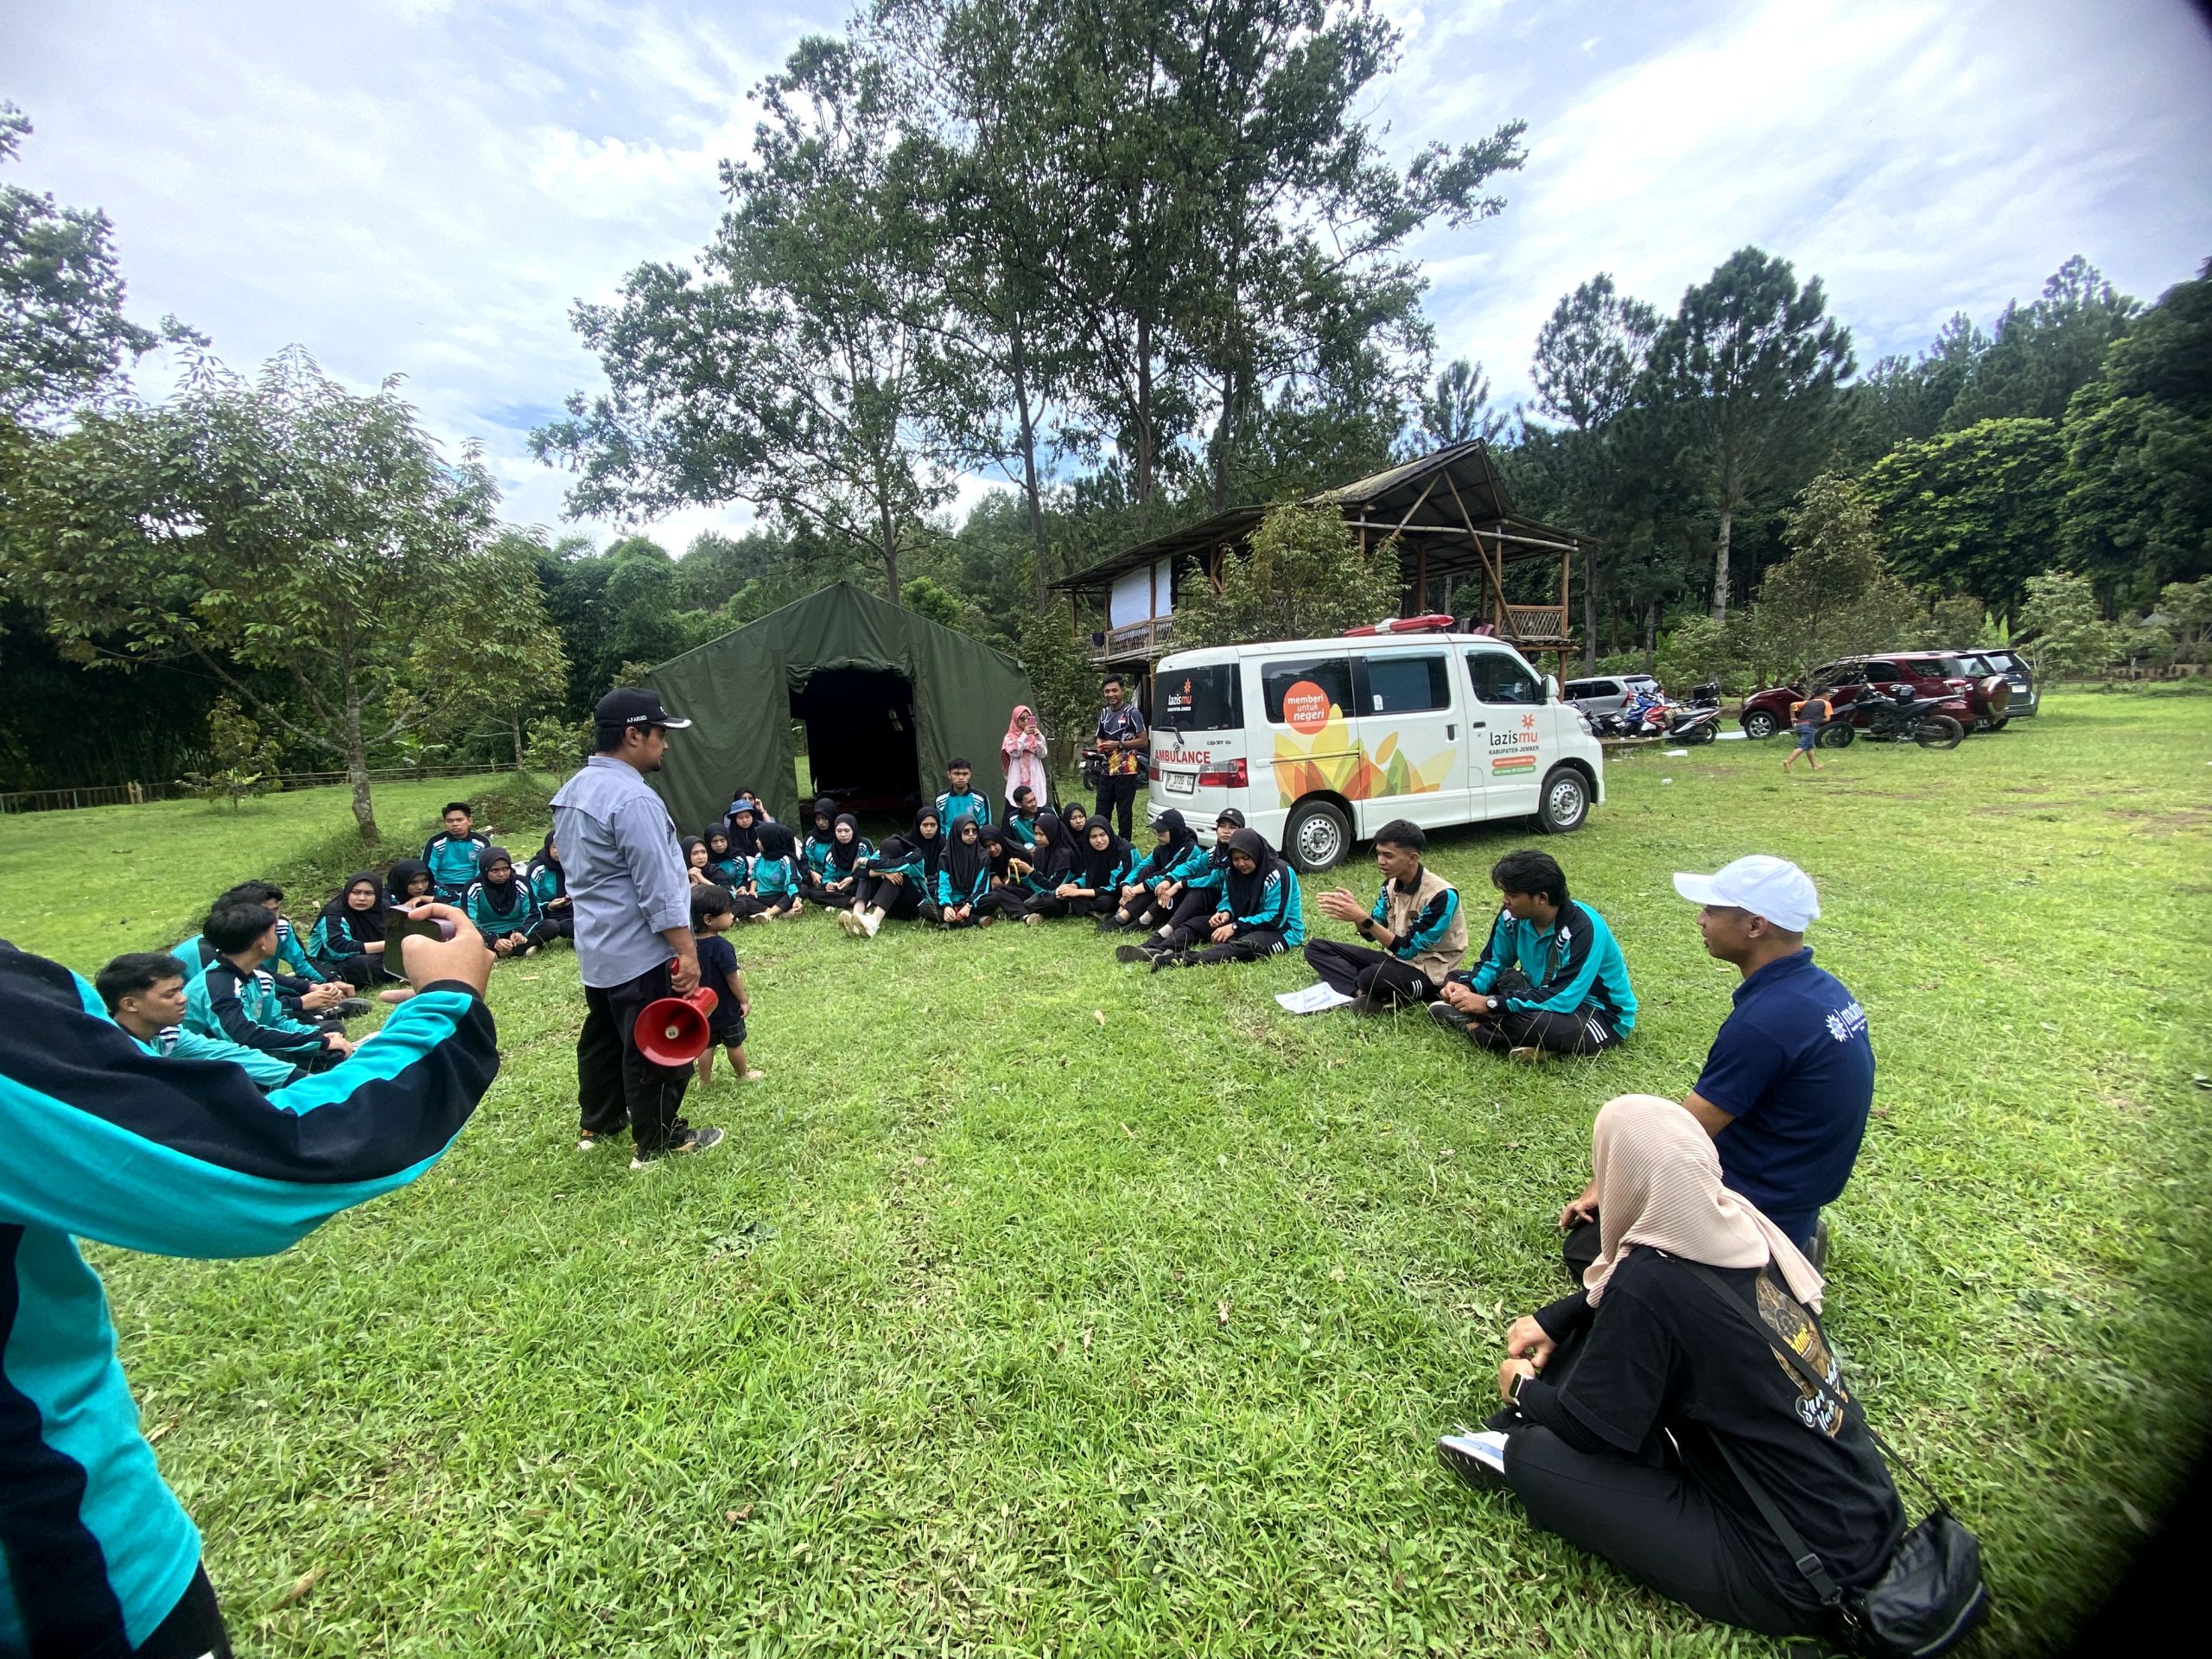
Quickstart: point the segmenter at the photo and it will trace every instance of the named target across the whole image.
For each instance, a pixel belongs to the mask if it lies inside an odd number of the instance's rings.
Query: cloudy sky
[[[750,137],[749,91],[804,32],[836,28],[847,0],[743,7],[603,0],[402,0],[304,6],[258,0],[0,0],[0,89],[37,127],[12,180],[111,214],[137,315],[180,315],[241,366],[297,341],[344,379],[365,386],[396,371],[441,436],[484,442],[517,521],[558,524],[563,480],[528,459],[525,433],[597,374],[566,323],[575,299],[605,297],[640,259],[687,257],[708,239],[719,209],[715,165]],[[1510,204],[1497,219],[1422,240],[1442,356],[1481,359],[1506,402],[1523,394],[1534,334],[1561,293],[1601,269],[1664,309],[1737,246],[1756,242],[1826,279],[1834,308],[1854,328],[1861,359],[1920,346],[1954,309],[1986,322],[2076,251],[2147,299],[2212,255],[2212,37],[2186,0],[1382,0],[1405,34],[1402,65],[1372,98],[1394,145],[1471,138],[1512,118],[1529,121],[1527,167],[1501,181]],[[670,543],[742,513],[700,512],[652,527]]]

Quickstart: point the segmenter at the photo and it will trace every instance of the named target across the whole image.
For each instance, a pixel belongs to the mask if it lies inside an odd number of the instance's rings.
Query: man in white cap
[[[1844,985],[1815,963],[1803,934],[1821,912],[1814,883],[1795,863],[1756,854],[1738,860],[1712,875],[1677,873],[1673,879],[1679,894],[1700,906],[1696,918],[1709,954],[1736,967],[1742,976],[1732,1013],[1716,1035],[1698,1081],[1682,1103],[1713,1138],[1726,1185],[1751,1202],[1816,1262],[1824,1252],[1819,1211],[1842,1192],[1852,1171],[1872,1106],[1875,1067],[1865,1012]],[[1595,1183],[1561,1212],[1570,1268],[1595,1257],[1597,1244]]]

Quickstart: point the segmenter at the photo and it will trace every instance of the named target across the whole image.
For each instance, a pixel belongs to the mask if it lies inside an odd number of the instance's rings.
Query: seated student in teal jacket
[[[485,956],[473,939],[435,947],[436,972],[349,1065],[264,1096],[242,1066],[156,1055],[107,1017],[94,990],[56,963],[0,945],[0,1130],[15,1154],[0,1165],[0,1350],[4,1350],[10,1434],[5,1549],[11,1571],[0,1574],[0,1650],[61,1656],[228,1654],[231,1649],[192,1519],[163,1481],[123,1369],[104,1288],[78,1242],[201,1260],[276,1254],[339,1211],[402,1186],[433,1166],[461,1129],[497,1070],[493,1020],[480,1000]],[[343,1426],[318,1421],[293,1425],[312,1433]]]
[[[575,931],[573,903],[567,891],[565,875],[553,834],[549,831],[538,853],[525,868],[524,877],[541,912],[540,931],[547,944],[573,941]]]
[[[1076,863],[1075,847],[1059,815],[1046,810],[1037,815],[1032,845],[1023,850],[1010,824],[1003,832],[1012,856],[1025,858],[1029,866],[1027,873],[1010,886],[1020,902],[1021,919],[1030,926],[1069,914],[1070,895],[1074,892]]]
[[[264,969],[288,1012],[296,1019],[347,1018],[366,1011],[367,1003],[349,996],[350,987],[314,961],[310,945],[302,943],[282,910],[284,890],[270,881],[251,880],[235,885],[218,896],[210,911],[235,903],[248,902],[264,905],[276,923],[276,945]],[[171,953],[185,963],[188,978],[194,977],[213,960],[213,952],[202,936],[180,942]]]
[[[1255,960],[1281,954],[1303,943],[1302,898],[1296,874],[1257,832],[1248,828],[1236,830],[1229,841],[1227,863],[1215,910],[1193,928],[1178,930],[1170,937],[1174,947],[1152,957],[1152,969]]]
[[[548,936],[529,885],[518,879],[509,852],[504,847],[488,846],[479,855],[479,879],[466,892],[461,908],[493,952],[500,957],[535,955]]]
[[[937,918],[944,927],[961,927],[982,925],[991,919],[988,911],[978,911],[995,893],[990,862],[980,838],[980,825],[970,815],[955,821],[949,833],[946,847],[940,858],[936,886]]]
[[[749,896],[758,902],[757,906],[739,905],[751,920],[764,921],[800,915],[804,908],[801,894],[802,874],[794,838],[789,827],[772,821],[761,823],[757,831],[760,850],[751,864]]]
[[[1091,820],[1075,847],[1073,868],[1058,891],[1070,915],[1113,918],[1123,890],[1140,863],[1128,842],[1115,833],[1111,823],[1103,817]]]
[[[1147,930],[1166,925],[1191,879],[1207,866],[1208,855],[1179,809],[1167,809],[1153,822],[1155,842],[1152,854],[1139,861],[1132,850],[1132,865],[1121,885],[1116,906],[1101,916],[1097,927],[1102,933],[1131,928]]]
[[[344,887],[322,907],[308,939],[309,952],[331,976],[361,990],[396,986],[399,977],[385,959],[387,910],[383,881],[371,870],[351,875]]]
[[[718,820],[707,828],[702,837],[708,856],[706,868],[709,880],[732,893],[741,887],[747,876],[747,860],[734,850],[729,829],[725,823]]]
[[[1115,955],[1122,962],[1141,961],[1160,952],[1182,948],[1173,941],[1180,935],[1185,943],[1196,938],[1202,923],[1217,910],[1230,867],[1230,842],[1235,833],[1247,826],[1244,814],[1239,809],[1225,808],[1217,815],[1212,847],[1185,855],[1175,865],[1180,888],[1165,906],[1156,899],[1150,908],[1155,918],[1150,931],[1136,944],[1119,946]],[[1168,914],[1158,918],[1163,907]]]
[[[308,1075],[301,1066],[269,1052],[188,1029],[182,1025],[188,1000],[183,963],[167,953],[149,952],[120,955],[101,969],[92,983],[111,1018],[146,1052],[162,1058],[225,1062],[242,1068],[264,1092],[284,1087]]]
[[[490,844],[486,837],[473,830],[473,809],[467,802],[449,802],[442,810],[443,831],[427,841],[420,856],[432,876],[436,897],[443,902],[456,903],[480,876],[480,854]]]
[[[321,1071],[352,1052],[353,1046],[342,1034],[293,1018],[282,1004],[272,980],[261,966],[276,948],[276,921],[265,906],[248,901],[221,906],[210,914],[202,930],[214,957],[188,985],[184,1026],[190,1031],[270,1053],[308,1071]]]
[[[1431,1018],[1441,1026],[1459,1031],[1480,1046],[1523,1062],[1558,1054],[1590,1054],[1617,1045],[1633,1029],[1637,1006],[1620,948],[1602,917],[1587,905],[1571,899],[1563,870],[1548,853],[1522,849],[1498,860],[1491,874],[1503,903],[1480,955],[1470,969],[1447,976],[1442,999],[1430,1005]]]
[[[1039,810],[1033,789],[1027,785],[1018,785],[1013,792],[1010,811],[1003,827],[1026,849],[1033,853],[1036,839],[1036,823]]]

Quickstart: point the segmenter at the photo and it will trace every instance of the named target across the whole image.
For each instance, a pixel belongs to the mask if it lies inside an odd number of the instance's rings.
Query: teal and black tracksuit
[[[220,1621],[200,1572],[200,1537],[162,1478],[122,1369],[102,1284],[79,1253],[78,1239],[162,1255],[215,1259],[280,1252],[332,1215],[410,1182],[440,1158],[497,1072],[493,1017],[467,987],[434,982],[391,1015],[375,1040],[342,1066],[264,1096],[243,1068],[230,1063],[149,1053],[108,1019],[88,986],[58,964],[0,946],[0,1131],[11,1154],[0,1168],[0,1652],[121,1659],[204,1604],[181,1651],[199,1653],[221,1642]]]
[[[297,1020],[284,1007],[270,976],[264,971],[243,969],[219,956],[188,985],[184,1027],[204,1036],[218,1038],[276,1056],[308,1071],[319,1071],[334,1060],[334,1053],[324,1045],[322,1027]]]
[[[751,882],[754,893],[766,911],[788,912],[800,902],[801,882],[795,860],[787,854],[772,857],[765,852],[752,862]]]
[[[442,832],[426,842],[420,857],[431,874],[435,898],[443,902],[457,904],[480,876],[479,856],[491,844],[484,835],[474,833],[457,838]]]
[[[1253,860],[1254,870],[1248,874],[1225,864],[1217,906],[1229,915],[1233,937],[1224,942],[1211,942],[1205,917],[1170,934],[1171,957],[1179,950],[1184,962],[1193,964],[1262,959],[1301,944],[1305,938],[1301,892],[1296,872],[1254,830],[1241,828],[1230,839],[1230,851],[1244,853]]]
[[[530,861],[523,877],[540,912],[540,931],[543,938],[573,940],[575,931],[573,905],[568,902],[564,869],[550,856],[551,839],[550,834],[539,854]],[[741,872],[731,889],[735,893],[747,878]],[[741,873],[744,861],[739,860]]]
[[[1501,908],[1479,957],[1470,969],[1448,976],[1479,993],[1497,995],[1502,1003],[1497,1020],[1482,1020],[1468,1028],[1470,1037],[1499,1051],[1528,1046],[1560,1053],[1591,1053],[1619,1042],[1634,1027],[1637,1004],[1620,948],[1602,917],[1586,905],[1570,899],[1548,930]]]
[[[932,898],[925,886],[926,868],[922,852],[905,836],[894,834],[865,862],[860,885],[859,906],[865,909],[880,908],[893,919],[918,914],[923,902]]]
[[[313,980],[271,968],[266,963],[262,969],[275,989],[288,1015],[295,1020],[303,1018],[302,999],[311,987],[331,977],[319,971]],[[168,952],[182,963],[188,987],[213,963],[219,959],[219,954],[204,936],[194,936],[179,943]],[[288,942],[295,943],[288,919],[279,918],[278,938],[280,954]]]
[[[952,826],[963,817],[972,817],[980,828],[992,824],[991,803],[988,798],[971,789],[957,795],[948,792],[939,794],[935,803],[942,832],[950,836]],[[1032,836],[1024,837],[1024,841],[1033,840],[1033,830]]]
[[[308,949],[328,979],[342,980],[359,990],[382,981],[395,981],[399,976],[385,968],[383,952],[371,953],[364,948],[365,942],[382,942],[385,938],[385,918],[381,910],[365,914],[347,909],[341,901],[321,913],[308,940]]]
[[[300,1067],[275,1055],[220,1038],[212,1038],[178,1025],[160,1029],[152,1039],[142,1039],[126,1032],[143,1051],[160,1058],[226,1062],[241,1067],[264,1092],[284,1087],[309,1074]]]

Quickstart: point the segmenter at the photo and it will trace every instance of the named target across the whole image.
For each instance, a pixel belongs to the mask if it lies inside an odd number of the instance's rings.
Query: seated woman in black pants
[[[1138,920],[1150,930],[1139,944],[1117,947],[1116,959],[1124,962],[1141,961],[1180,947],[1169,942],[1179,933],[1189,938],[1218,906],[1229,870],[1230,840],[1236,832],[1247,827],[1244,815],[1236,808],[1224,809],[1217,818],[1214,845],[1198,861],[1184,861],[1184,874],[1167,896],[1159,897]]]
[[[1712,1140],[1683,1106],[1653,1096],[1623,1096],[1601,1109],[1592,1133],[1603,1245],[1580,1293],[1514,1322],[1498,1382],[1509,1404],[1480,1432],[1445,1437],[1439,1453],[1471,1484],[1511,1488],[1535,1524],[1601,1556],[1706,1617],[1775,1636],[1821,1634],[1827,1624],[1816,1596],[1729,1466],[1731,1457],[1764,1487],[1839,1586],[1861,1587],[1880,1577],[1904,1529],[1899,1498],[1817,1320],[1823,1281],[1801,1252],[1763,1215],[1723,1186]],[[1802,1382],[1777,1351],[1791,1347],[1827,1378],[1835,1399]]]

